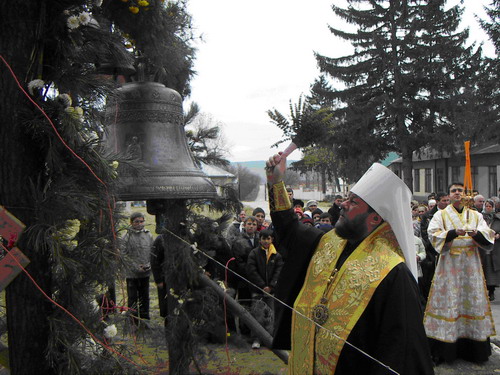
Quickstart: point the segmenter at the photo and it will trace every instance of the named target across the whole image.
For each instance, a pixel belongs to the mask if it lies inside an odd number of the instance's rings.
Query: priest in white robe
[[[433,246],[440,255],[430,292],[424,318],[424,326],[431,345],[431,350],[435,364],[445,361],[450,362],[458,358],[474,362],[486,362],[491,354],[489,337],[496,334],[479,254],[478,246],[488,249],[492,247],[494,242],[494,232],[488,227],[481,214],[464,204],[464,186],[460,183],[453,183],[449,188],[451,204],[434,215],[428,227],[429,238]]]

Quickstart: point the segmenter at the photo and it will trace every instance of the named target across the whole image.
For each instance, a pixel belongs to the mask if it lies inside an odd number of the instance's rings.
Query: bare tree
[[[227,145],[228,144],[223,133],[224,123],[215,119],[212,115],[200,112],[195,102],[186,115],[186,134],[190,148],[197,160],[209,164],[221,166],[225,166],[229,165]]]

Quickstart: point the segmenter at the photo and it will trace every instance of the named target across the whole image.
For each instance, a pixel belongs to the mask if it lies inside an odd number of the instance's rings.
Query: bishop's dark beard
[[[340,217],[335,226],[336,232],[339,236],[349,241],[354,242],[359,241],[365,238],[367,234],[366,219],[369,214],[358,215],[352,220],[347,219],[346,217],[341,215],[342,221]]]

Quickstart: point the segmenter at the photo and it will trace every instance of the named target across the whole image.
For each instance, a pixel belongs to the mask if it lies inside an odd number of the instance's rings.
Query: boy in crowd
[[[236,272],[247,279],[246,269],[248,257],[252,249],[259,245],[259,234],[257,231],[258,220],[253,216],[248,216],[244,221],[243,231],[240,236],[236,238],[232,245],[232,253],[235,258],[236,268]],[[239,278],[238,277],[237,287],[238,299],[250,299],[251,296],[249,288],[246,282]]]
[[[300,208],[303,212],[304,208],[304,202],[302,200],[298,199],[293,199],[293,203],[292,204],[294,209],[296,208]]]
[[[254,209],[252,215],[253,216],[257,219],[257,231],[259,232],[267,227],[264,225],[265,219],[265,212],[262,208],[258,207]]]
[[[128,304],[132,314],[134,324],[138,323],[139,319],[150,319],[149,310],[149,283],[151,267],[150,260],[150,254],[153,241],[153,237],[149,230],[144,228],[145,222],[144,214],[137,212],[133,212],[130,217],[130,227],[122,238],[121,243],[121,247],[127,264],[126,271],[126,277]]]
[[[231,224],[228,229],[226,233],[226,238],[227,242],[231,245],[234,241],[241,233],[243,229],[244,221],[246,218],[246,212],[242,209],[236,216],[234,221]]]
[[[283,263],[282,257],[276,250],[273,244],[274,236],[272,230],[265,229],[260,232],[260,245],[252,250],[249,254],[246,269],[249,280],[259,288],[251,287],[252,305],[252,313],[256,319],[269,333],[273,333],[273,299],[261,291],[260,289],[269,294],[273,294]],[[255,338],[251,348],[257,349],[261,347],[259,340]],[[263,303],[268,307],[262,309]]]
[[[332,229],[333,229],[332,223],[332,219],[331,215],[327,212],[325,212],[320,215],[318,223],[316,227],[326,233]]]
[[[318,224],[319,224],[321,214],[323,214],[323,211],[321,209],[317,208],[312,212],[312,218],[315,225]]]

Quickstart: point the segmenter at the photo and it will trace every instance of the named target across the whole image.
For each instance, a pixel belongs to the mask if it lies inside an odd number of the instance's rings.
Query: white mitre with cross
[[[418,279],[411,210],[411,203],[412,193],[405,183],[391,171],[380,163],[374,163],[364,174],[351,190],[351,192],[359,196],[377,212],[385,221],[389,223],[403,252],[405,258],[405,262],[417,281]]]

